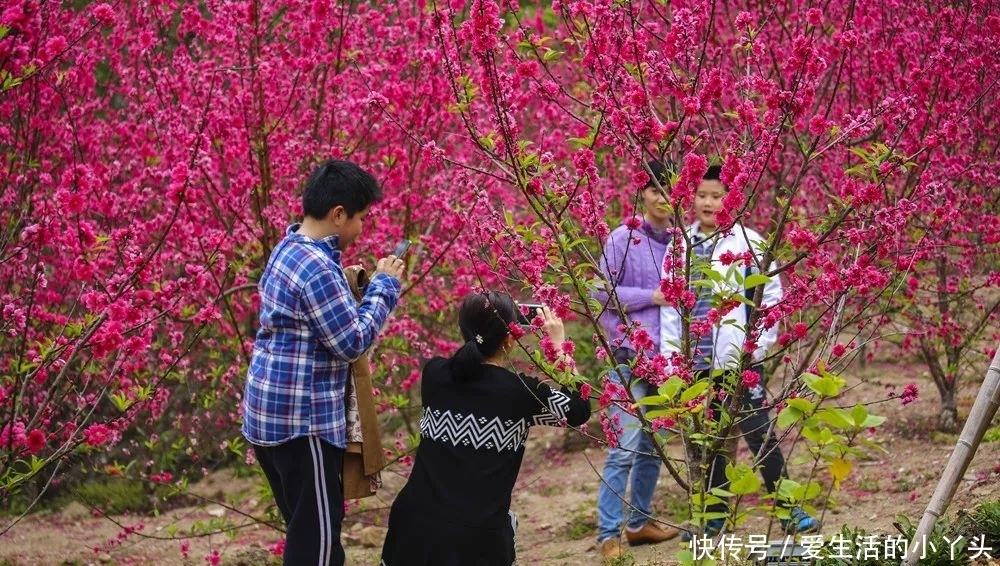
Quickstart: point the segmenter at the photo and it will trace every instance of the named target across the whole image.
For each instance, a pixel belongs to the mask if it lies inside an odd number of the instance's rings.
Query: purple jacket
[[[634,322],[638,322],[649,334],[655,347],[648,355],[656,354],[660,339],[660,309],[652,301],[652,294],[660,286],[662,261],[669,244],[658,242],[649,237],[640,229],[630,230],[624,223],[608,235],[600,260],[601,270],[606,278],[613,286],[618,299],[625,308],[628,316]],[[628,342],[622,342],[624,335],[618,328],[621,324],[619,313],[613,310],[615,304],[604,290],[593,292],[593,297],[603,305],[599,320],[613,346],[619,344],[629,346]]]

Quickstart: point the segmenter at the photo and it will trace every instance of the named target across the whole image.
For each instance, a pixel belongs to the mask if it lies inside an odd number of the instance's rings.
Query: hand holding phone
[[[394,256],[397,258],[402,258],[407,251],[411,244],[410,240],[404,239],[398,244],[392,254]]]
[[[384,273],[401,280],[405,269],[405,262],[402,257],[408,249],[411,243],[409,240],[405,239],[398,244],[393,252],[390,256],[379,259],[377,263],[375,273]]]
[[[519,303],[516,305],[517,309],[517,324],[524,327],[531,326],[531,321],[537,316],[541,314],[542,305],[537,303]]]

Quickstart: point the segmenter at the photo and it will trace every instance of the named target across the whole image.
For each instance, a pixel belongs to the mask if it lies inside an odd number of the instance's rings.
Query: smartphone
[[[517,324],[526,327],[531,325],[531,320],[537,316],[543,305],[538,303],[517,303]]]
[[[411,244],[410,240],[404,239],[397,245],[395,249],[392,253],[396,258],[402,258],[407,251]]]

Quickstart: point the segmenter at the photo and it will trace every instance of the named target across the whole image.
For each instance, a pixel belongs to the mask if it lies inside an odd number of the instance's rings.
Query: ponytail
[[[459,310],[459,328],[465,341],[448,361],[454,381],[464,381],[472,378],[486,359],[497,353],[510,332],[508,327],[516,318],[516,307],[512,298],[505,293],[489,292],[468,294],[463,300]]]
[[[454,380],[459,382],[468,380],[475,374],[480,365],[484,362],[486,358],[474,340],[468,340],[453,354],[449,361],[449,364],[452,374]]]

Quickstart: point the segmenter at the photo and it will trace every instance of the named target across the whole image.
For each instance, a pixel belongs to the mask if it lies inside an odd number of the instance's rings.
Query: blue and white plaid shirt
[[[336,234],[318,241],[296,233],[300,225],[294,224],[287,229],[285,238],[273,249],[258,286],[260,297],[260,324],[248,370],[243,403],[243,434],[249,442],[259,445],[277,445],[299,437],[315,436],[338,447],[346,447],[345,388],[352,361],[360,357],[372,344],[399,298],[400,281],[382,273],[373,276],[360,304],[353,298],[342,267]]]

